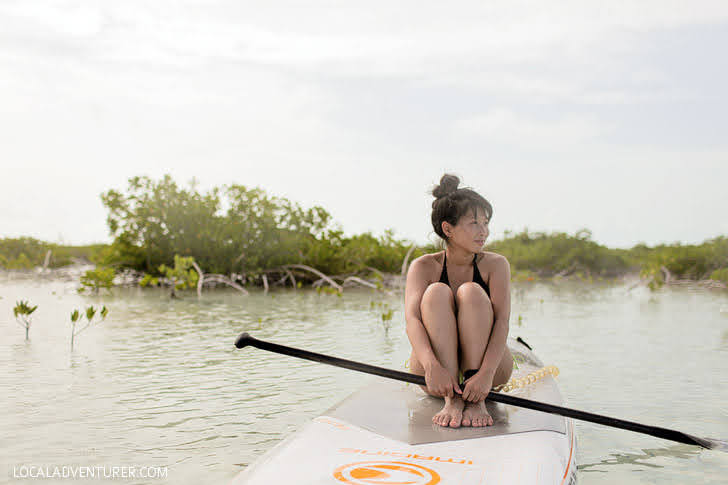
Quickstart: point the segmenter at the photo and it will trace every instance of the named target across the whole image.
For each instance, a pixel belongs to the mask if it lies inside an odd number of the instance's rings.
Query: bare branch
[[[289,275],[288,272],[286,272],[281,279],[272,284],[274,285],[273,286],[281,285],[285,283],[286,279],[288,279]]]
[[[333,287],[339,291],[343,291],[343,288],[329,277],[312,267],[300,264],[290,264],[288,265],[284,265],[283,268],[293,268],[305,270],[311,272],[315,274],[329,283]]]
[[[361,278],[354,276],[350,276],[346,278],[345,278],[342,285],[347,287],[347,282],[353,282],[370,288],[377,289],[377,285]]]
[[[408,260],[415,248],[415,245],[412,245],[406,254],[402,264],[401,275],[403,280],[407,279],[406,278],[407,271],[408,267]]]
[[[294,291],[298,290],[297,289],[297,283],[295,278],[293,274],[290,270],[287,270],[288,277],[290,278]]]
[[[94,322],[92,321],[91,321],[88,323],[83,327],[78,330],[74,333],[73,332],[73,336],[76,336],[89,327]]]
[[[371,271],[371,272],[375,273],[380,277],[383,279],[384,278],[384,274],[379,270],[373,267],[369,266],[365,266],[364,268]]]
[[[219,274],[208,274],[204,277],[206,282],[213,282],[222,283],[227,285],[241,292],[246,295],[249,294],[247,290],[226,276]]]
[[[201,295],[202,288],[204,281],[204,274],[199,266],[193,259],[191,263],[198,274],[197,290],[197,294],[199,298]]]
[[[46,254],[43,266],[43,271],[45,272],[47,269],[49,264],[52,251],[49,249]]]

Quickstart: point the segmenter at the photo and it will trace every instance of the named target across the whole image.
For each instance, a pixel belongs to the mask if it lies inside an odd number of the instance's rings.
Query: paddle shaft
[[[718,447],[713,440],[701,438],[678,431],[600,415],[555,405],[539,402],[497,392],[490,391],[486,399],[496,402],[553,414],[612,427],[628,430],[686,444],[695,445],[710,449]],[[427,386],[423,376],[385,368],[299,349],[257,339],[244,332],[236,339],[235,346],[240,349],[248,345],[264,350],[361,372],[410,383]]]

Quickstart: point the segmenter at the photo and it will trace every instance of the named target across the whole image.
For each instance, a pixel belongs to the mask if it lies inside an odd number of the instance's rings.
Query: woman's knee
[[[478,283],[472,282],[466,282],[459,287],[455,296],[456,301],[459,307],[465,304],[472,304],[487,305],[488,307],[492,307],[490,299],[485,291]]]
[[[454,303],[454,296],[452,291],[448,285],[440,282],[436,282],[429,285],[423,294],[421,302],[421,310],[428,309],[442,305],[447,305],[448,308],[452,308]]]

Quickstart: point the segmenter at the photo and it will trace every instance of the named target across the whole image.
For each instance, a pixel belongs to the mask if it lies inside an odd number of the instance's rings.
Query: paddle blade
[[[724,440],[715,439],[709,438],[702,438],[702,440],[706,441],[708,445],[706,447],[709,449],[721,451],[728,452],[728,441]]]
[[[248,345],[250,342],[252,338],[247,332],[242,332],[238,337],[235,342],[235,344],[236,348],[240,349]]]

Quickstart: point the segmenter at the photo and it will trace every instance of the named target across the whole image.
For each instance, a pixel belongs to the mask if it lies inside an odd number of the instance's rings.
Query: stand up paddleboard
[[[576,484],[576,453],[573,420],[556,415],[492,402],[486,403],[495,425],[482,428],[444,428],[432,423],[432,416],[442,408],[443,400],[428,395],[417,385],[385,380],[374,380],[284,440],[234,478],[232,485],[320,484],[385,485]],[[564,405],[563,400],[554,377],[547,375],[523,387],[512,390],[508,394],[551,404]],[[518,363],[513,378],[525,377],[542,368],[543,364],[523,342],[510,339],[508,344]]]

